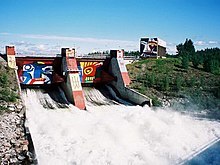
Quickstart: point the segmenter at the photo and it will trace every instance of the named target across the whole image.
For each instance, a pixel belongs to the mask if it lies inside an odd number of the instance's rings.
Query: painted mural
[[[20,74],[20,82],[23,84],[51,84],[52,82],[52,77],[53,67],[51,62],[30,62],[23,65],[22,74],[21,76]]]
[[[155,56],[157,55],[158,39],[156,38],[141,38],[140,45],[140,52],[142,57],[149,56]]]
[[[80,75],[80,79],[81,83],[96,83],[101,81],[101,74],[103,63],[104,62],[79,62],[78,65],[78,67]]]

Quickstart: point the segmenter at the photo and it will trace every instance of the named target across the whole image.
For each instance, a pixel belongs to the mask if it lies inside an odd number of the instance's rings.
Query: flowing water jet
[[[86,111],[80,111],[75,107],[70,104],[64,104],[69,108],[60,108],[48,94],[41,91],[36,91],[28,88],[27,91],[22,93],[27,109],[27,117],[33,140],[38,158],[39,164],[47,165],[52,164],[80,164],[85,165],[121,164],[159,164],[163,165],[174,164],[178,164],[187,160],[195,153],[200,151],[204,146],[208,146],[212,142],[219,139],[220,135],[220,125],[217,121],[199,120],[193,117],[181,114],[171,109],[164,109],[160,108],[153,110],[147,106],[143,107],[137,106],[127,106],[119,103],[115,104],[115,102],[106,98],[97,90],[91,89],[85,97],[91,101],[86,101],[88,106]],[[39,100],[42,96],[56,108],[53,109],[45,109]],[[97,102],[101,101],[102,105],[92,104],[93,100],[88,95],[96,98]]]

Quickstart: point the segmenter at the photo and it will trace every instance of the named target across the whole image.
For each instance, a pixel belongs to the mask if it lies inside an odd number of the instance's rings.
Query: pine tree
[[[199,68],[198,67],[202,60],[200,55],[198,54],[200,53],[194,53],[192,57],[192,63],[195,68]]]
[[[184,53],[181,60],[182,68],[184,69],[188,69],[189,65],[189,55],[186,51],[186,53]]]
[[[191,39],[186,39],[185,43],[183,44],[181,44],[177,45],[178,56],[182,58],[181,59],[182,66],[184,69],[188,69],[189,65],[189,62],[193,60],[194,58],[195,62],[194,60],[195,65],[199,66],[196,63],[196,57],[195,48]]]

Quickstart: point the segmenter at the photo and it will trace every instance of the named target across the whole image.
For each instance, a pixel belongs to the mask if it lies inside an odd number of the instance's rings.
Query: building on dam
[[[159,38],[141,38],[140,41],[140,57],[143,58],[164,58],[166,54],[166,42]]]

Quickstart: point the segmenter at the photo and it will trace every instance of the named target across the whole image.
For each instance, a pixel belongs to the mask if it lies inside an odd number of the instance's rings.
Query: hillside
[[[3,58],[0,57],[0,114],[4,112],[3,110],[7,110],[7,102],[16,102],[19,97],[18,90],[18,86],[17,81],[16,79],[14,70],[9,68]]]
[[[205,110],[210,110],[214,113],[218,113],[220,117],[220,76],[210,73],[203,71],[202,66],[199,66],[198,69],[193,68],[191,63],[187,70],[181,67],[181,62],[179,58],[167,58],[165,59],[147,59],[143,60],[127,65],[129,75],[132,79],[132,83],[130,87],[152,98],[154,106],[159,106],[164,105],[175,106],[177,102],[179,106],[183,106],[180,108],[188,109],[193,106],[194,109]]]
[[[18,84],[16,79],[15,70],[9,68],[6,63],[4,59],[3,60],[0,55],[0,164],[30,164],[32,157],[32,153],[28,151],[28,147],[29,141],[27,140],[27,136],[25,132],[24,126],[25,118],[25,108],[19,96]]]

